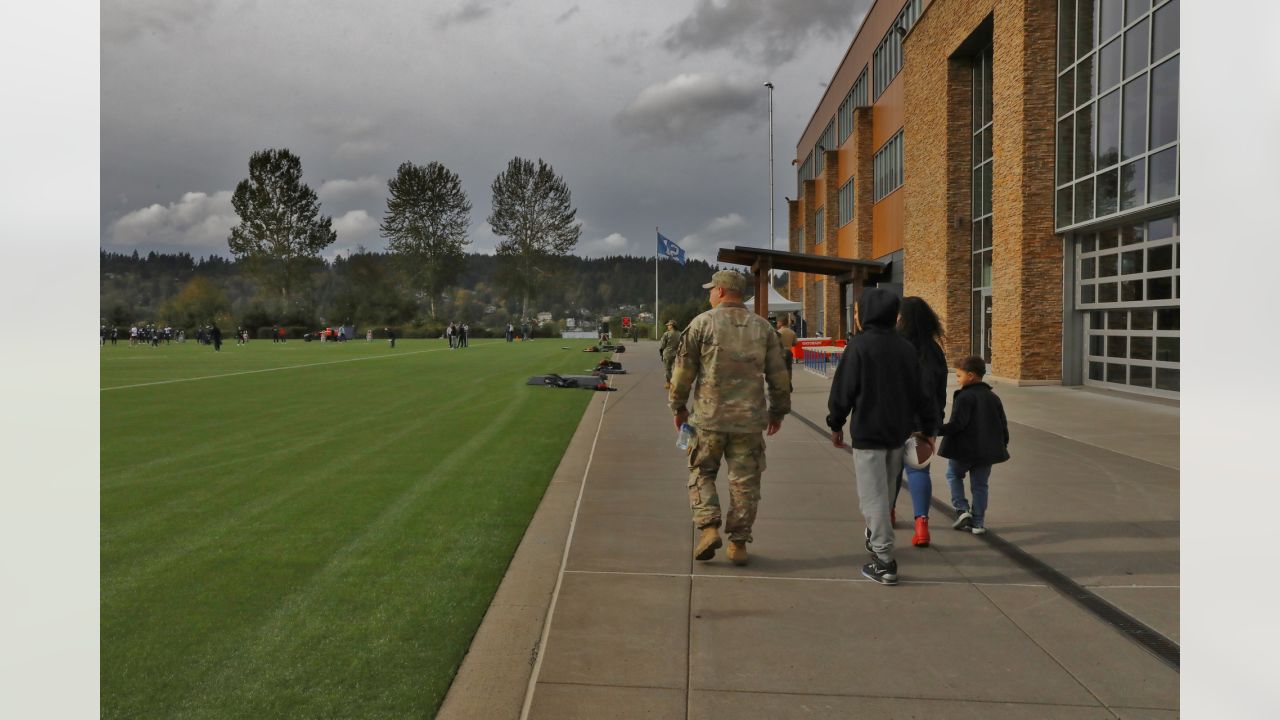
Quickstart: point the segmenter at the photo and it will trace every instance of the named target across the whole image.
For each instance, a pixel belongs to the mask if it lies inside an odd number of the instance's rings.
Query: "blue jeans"
[[[988,491],[989,479],[992,469],[991,465],[973,465],[955,460],[949,460],[946,475],[950,488],[952,506],[959,512],[971,511],[973,516],[972,522],[975,527],[984,527],[984,518],[988,503]],[[972,507],[965,495],[964,478],[967,473],[969,475],[973,500]]]
[[[908,486],[912,501],[914,517],[928,517],[931,497],[932,497],[932,484],[929,465],[922,469],[916,469],[904,466]]]

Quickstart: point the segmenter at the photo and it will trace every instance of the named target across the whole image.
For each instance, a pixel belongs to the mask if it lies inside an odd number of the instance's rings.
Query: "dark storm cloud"
[[[555,19],[557,23],[563,23],[572,17],[580,11],[580,7],[578,5],[574,5]]]
[[[699,139],[738,116],[745,116],[758,120],[761,108],[767,105],[767,96],[756,83],[731,80],[710,74],[681,74],[668,81],[644,88],[632,102],[614,118],[615,126],[624,133],[643,136],[661,142],[690,142]]]
[[[682,56],[728,48],[736,55],[771,66],[776,66],[793,60],[804,43],[814,37],[828,39],[848,38],[861,20],[870,4],[870,0],[809,0],[785,3],[772,0],[730,0],[722,4],[709,0],[700,0],[691,14],[670,28],[663,43],[665,48]]]
[[[197,25],[209,19],[215,8],[215,0],[188,0],[181,2],[170,0],[102,0],[100,13],[102,40],[108,44],[132,42],[144,35],[169,35],[182,28]]]
[[[443,29],[453,25],[472,23],[483,19],[492,14],[494,7],[480,0],[467,0],[456,10],[441,17],[438,25]]]

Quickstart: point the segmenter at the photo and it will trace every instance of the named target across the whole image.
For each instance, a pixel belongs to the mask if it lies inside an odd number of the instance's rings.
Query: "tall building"
[[[948,357],[982,354],[994,376],[1024,384],[1086,384],[1176,398],[1179,388],[1178,116],[1179,0],[876,0],[867,14],[796,147],[797,197],[788,204],[792,251],[885,261],[889,267],[883,286],[926,299],[943,319]],[[794,274],[791,297],[802,297],[809,326],[835,336],[853,322],[839,317],[839,287],[824,278]]]

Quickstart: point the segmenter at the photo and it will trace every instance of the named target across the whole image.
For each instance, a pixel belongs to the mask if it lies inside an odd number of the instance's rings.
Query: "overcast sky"
[[[378,226],[385,209],[386,183],[401,162],[440,162],[459,174],[472,204],[471,249],[492,253],[497,240],[487,225],[491,182],[513,156],[545,159],[568,182],[583,230],[577,255],[653,255],[655,225],[696,257],[713,258],[718,245],[769,243],[768,80],[775,84],[776,238],[786,248],[785,194],[794,196],[793,156],[800,134],[871,0],[648,0],[644,3],[561,0],[103,0],[101,7],[101,177],[102,247],[122,252],[155,250],[228,255],[226,237],[237,220],[229,199],[256,149],[287,147],[301,158],[305,182],[319,193],[323,213],[332,216],[338,239],[325,256],[360,247],[382,249]]]

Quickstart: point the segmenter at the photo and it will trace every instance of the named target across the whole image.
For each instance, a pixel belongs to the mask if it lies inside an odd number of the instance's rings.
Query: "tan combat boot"
[[[734,565],[743,566],[748,563],[749,558],[745,542],[735,541],[731,540],[728,547],[727,555]]]
[[[694,554],[695,559],[701,561],[710,561],[714,556],[715,550],[721,547],[723,543],[717,528],[713,526],[709,526],[701,529],[698,541],[695,547]]]

